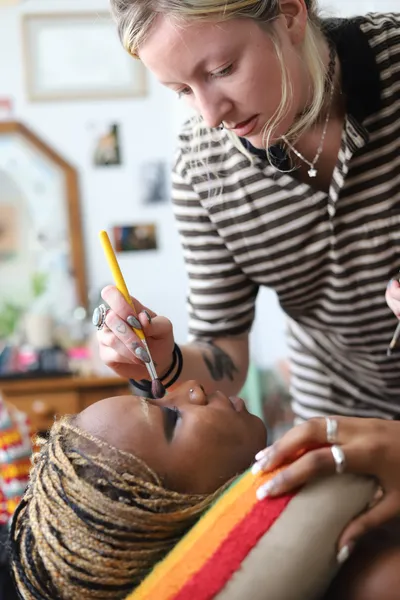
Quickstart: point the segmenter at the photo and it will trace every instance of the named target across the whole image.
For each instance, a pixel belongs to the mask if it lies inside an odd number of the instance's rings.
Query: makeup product
[[[137,318],[136,310],[128,290],[121,271],[108,235],[106,231],[102,230],[99,234],[100,240],[108,263],[116,286],[125,299],[134,310],[134,316]],[[162,398],[165,394],[165,389],[158,377],[143,330],[132,327],[132,329],[141,341],[151,361],[145,363],[152,382],[151,387],[153,398]]]
[[[387,350],[387,356],[391,356],[392,353],[395,348],[400,337],[400,321],[397,326],[394,334],[389,346]]]

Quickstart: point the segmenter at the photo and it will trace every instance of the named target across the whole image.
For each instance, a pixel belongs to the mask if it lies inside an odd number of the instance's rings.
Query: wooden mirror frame
[[[19,134],[27,140],[41,153],[58,166],[64,174],[66,187],[65,192],[67,203],[68,227],[70,243],[70,269],[76,283],[76,297],[79,305],[87,308],[88,302],[85,261],[81,259],[84,257],[84,250],[80,214],[78,182],[78,178],[76,170],[54,150],[27,127],[21,123],[16,121],[0,121],[0,135]]]

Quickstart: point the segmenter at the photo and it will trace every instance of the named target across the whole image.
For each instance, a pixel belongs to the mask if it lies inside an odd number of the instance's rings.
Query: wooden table
[[[55,416],[77,413],[93,403],[104,398],[127,394],[131,394],[127,381],[118,377],[104,377],[91,376],[87,377],[37,378],[18,380],[0,380],[0,393],[4,400],[9,402],[30,417],[34,431],[45,431],[51,426]]]

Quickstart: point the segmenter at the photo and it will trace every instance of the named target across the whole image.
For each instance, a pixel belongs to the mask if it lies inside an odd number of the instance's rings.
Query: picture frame
[[[55,13],[49,14],[39,13],[25,14],[22,19],[22,30],[24,49],[25,80],[27,96],[30,101],[96,100],[109,99],[142,97],[147,95],[147,82],[146,71],[141,61],[135,59],[125,52],[119,40],[116,26],[108,13],[89,12],[77,13]]]

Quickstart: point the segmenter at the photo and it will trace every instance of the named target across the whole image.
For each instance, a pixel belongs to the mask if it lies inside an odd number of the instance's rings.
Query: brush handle
[[[136,317],[136,310],[128,290],[116,257],[108,235],[106,231],[102,230],[99,234],[100,240],[109,266],[116,286],[125,299],[134,310]],[[135,328],[132,328],[135,333],[141,340],[145,340],[145,336],[143,331]]]

